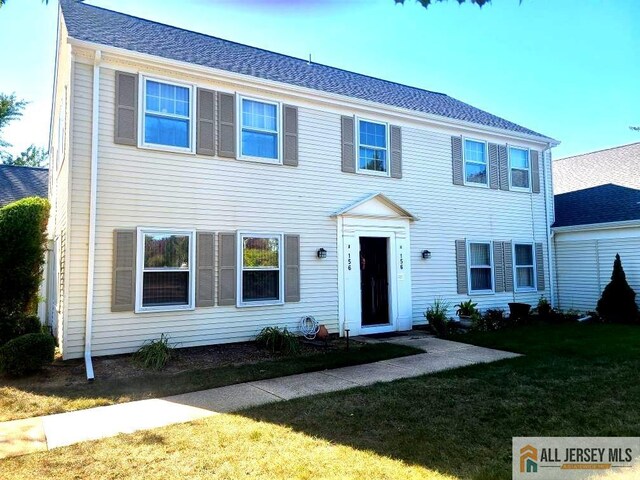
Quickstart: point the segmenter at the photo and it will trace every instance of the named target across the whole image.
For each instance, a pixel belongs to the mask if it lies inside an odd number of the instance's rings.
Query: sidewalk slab
[[[401,366],[391,364],[383,363],[384,361],[374,363],[328,370],[324,373],[355,384],[354,386],[365,386],[380,382],[387,382],[403,378],[414,376],[411,370]]]
[[[166,397],[164,400],[177,405],[178,404],[217,413],[226,413],[282,400],[282,398],[257,387],[251,383],[245,383],[222,387],[201,391],[193,392]]]
[[[467,359],[444,353],[428,353],[412,356],[386,360],[380,363],[389,364],[399,366],[411,370],[414,376],[419,376],[469,365],[474,363]]]
[[[0,423],[0,459],[4,458],[32,453],[39,451],[47,450],[47,444],[44,429],[42,423],[42,417],[37,417],[20,420],[10,421]]]
[[[357,387],[358,384],[332,375],[325,372],[315,372],[313,373],[301,374],[253,382],[249,384],[277,396],[281,399],[287,400],[295,398],[336,391]]]

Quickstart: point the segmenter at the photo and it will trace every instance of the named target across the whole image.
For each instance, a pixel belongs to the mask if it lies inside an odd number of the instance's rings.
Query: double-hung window
[[[514,244],[514,260],[515,272],[516,290],[530,290],[535,289],[535,280],[534,253],[533,244]]]
[[[193,264],[193,231],[178,231],[144,230],[140,229],[138,233],[138,268],[137,311],[154,310],[188,309],[193,307],[193,281],[194,277]]]
[[[510,173],[511,187],[515,189],[525,190],[529,190],[530,186],[530,167],[529,150],[515,147],[509,147],[509,159]]]
[[[488,185],[487,151],[486,144],[487,143],[479,141],[467,139],[464,140],[464,158],[465,184],[480,185]]]
[[[279,106],[277,103],[261,101],[240,97],[241,117],[241,126],[240,139],[241,157],[255,158],[277,162],[279,158],[279,127],[280,123],[279,118]]]
[[[358,120],[358,169],[362,171],[385,174],[388,173],[387,128],[387,124],[363,120]]]
[[[493,291],[493,272],[492,261],[491,242],[468,242],[468,260],[470,291],[471,293],[484,292],[489,292]]]
[[[144,102],[143,128],[143,145],[168,147],[174,149],[192,151],[192,87],[176,84],[167,83],[143,77]]]
[[[240,277],[239,281],[241,305],[262,304],[276,304],[282,302],[283,279],[282,272],[282,235],[241,234],[240,249]]]

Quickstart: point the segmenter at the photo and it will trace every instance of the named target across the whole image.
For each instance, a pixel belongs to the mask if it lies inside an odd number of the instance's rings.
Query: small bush
[[[496,331],[507,327],[509,323],[504,311],[501,309],[488,309],[483,315],[477,314],[472,317],[472,329],[476,331]]]
[[[635,323],[639,321],[639,314],[638,307],[635,301],[636,294],[627,282],[625,273],[622,266],[619,254],[616,254],[610,283],[605,288],[597,305],[597,312],[606,323]]]
[[[4,315],[0,317],[0,347],[15,338],[31,333],[42,333],[42,326],[39,319],[36,315],[28,315],[17,313],[10,315]]]
[[[550,303],[544,296],[540,296],[536,309],[538,316],[541,321],[549,321],[553,318],[551,318],[553,310]]]
[[[44,333],[30,333],[16,338],[6,343],[0,350],[0,371],[16,377],[39,371],[45,365],[50,363],[54,360],[55,348],[55,341],[52,336]]]
[[[276,352],[283,353],[287,355],[291,355],[299,353],[300,347],[298,337],[289,332],[287,328],[281,329],[277,327],[264,327],[256,337],[256,342],[261,346],[275,353]]]
[[[461,302],[455,306],[456,310],[456,315],[461,316],[466,316],[471,317],[478,313],[477,304],[470,299],[464,302]]]
[[[435,334],[441,337],[446,337],[451,333],[453,325],[447,315],[449,308],[449,304],[440,298],[436,298],[431,306],[428,307],[424,314],[425,317],[432,329],[434,330]]]
[[[49,213],[49,204],[48,200],[36,197],[29,197],[10,204],[0,209],[0,277],[0,311],[3,315],[18,313],[32,313],[36,311],[38,300],[38,290],[42,277],[46,247],[46,230]]]
[[[160,339],[149,341],[144,344],[134,355],[134,360],[136,361],[146,368],[157,370],[163,369],[167,364],[173,355],[174,346],[169,343],[169,337],[162,333]]]

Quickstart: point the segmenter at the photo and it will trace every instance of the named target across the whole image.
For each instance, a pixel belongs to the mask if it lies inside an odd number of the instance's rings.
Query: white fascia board
[[[552,227],[553,232],[557,233],[568,232],[572,232],[592,230],[601,230],[623,228],[632,227],[636,226],[640,227],[640,220],[630,220],[626,221],[610,222],[603,223],[587,224],[567,226],[557,227]]]

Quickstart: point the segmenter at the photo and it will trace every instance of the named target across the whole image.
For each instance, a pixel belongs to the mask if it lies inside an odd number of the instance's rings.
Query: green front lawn
[[[149,398],[155,398],[240,383],[373,362],[425,352],[414,348],[385,343],[377,344],[361,344],[353,342],[350,350],[335,350],[309,355],[284,357],[274,360],[210,368],[201,368],[178,373],[156,372],[150,371],[144,375],[125,378],[96,379],[93,383],[84,382],[65,385],[49,385],[46,380],[37,376],[15,380],[5,379],[0,387],[0,422],[5,421],[77,410]]]
[[[253,408],[236,415],[220,415],[198,422],[92,442],[40,454],[0,461],[0,469],[8,478],[21,479],[44,477],[61,479],[86,478],[438,478],[507,479],[511,476],[511,436],[640,436],[640,327],[630,326],[570,324],[558,326],[535,326],[488,334],[471,334],[462,338],[476,344],[521,352],[527,356],[410,379]]]

